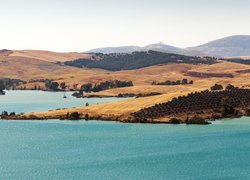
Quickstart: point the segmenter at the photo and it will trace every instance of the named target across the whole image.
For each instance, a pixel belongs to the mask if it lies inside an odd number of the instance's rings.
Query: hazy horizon
[[[250,2],[246,0],[191,0],[187,1],[183,0],[156,0],[153,2],[149,0],[139,0],[135,2],[131,0],[124,1],[118,0],[108,0],[104,1],[92,0],[55,0],[51,1],[47,0],[39,0],[35,1],[29,0],[0,0],[1,4],[0,9],[1,24],[0,33],[0,49],[37,49],[64,52],[76,51],[81,52],[96,48],[104,47],[127,46],[133,45],[142,46],[160,42],[182,48],[200,45],[216,39],[234,35],[245,35],[250,34],[250,25],[248,25],[250,14]]]

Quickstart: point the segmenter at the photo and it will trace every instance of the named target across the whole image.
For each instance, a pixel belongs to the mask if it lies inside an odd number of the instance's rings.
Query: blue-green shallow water
[[[72,96],[71,96],[73,92],[66,92],[65,94],[67,97],[65,100],[63,97],[65,92],[56,92],[34,91],[6,91],[6,95],[4,96],[0,96],[0,113],[4,110],[10,112],[14,111],[14,112],[18,113],[27,112],[46,111],[55,109],[60,108],[65,108],[74,107],[85,106],[86,103],[89,103],[89,105],[99,104],[104,103],[122,100],[127,98],[76,98]]]
[[[125,124],[112,122],[92,121],[61,121],[57,120],[51,121],[0,121],[0,179],[32,179],[36,180],[51,179],[125,179],[207,179],[250,179],[250,118],[245,118],[238,119],[217,121],[208,126],[182,125],[163,125],[141,124]]]

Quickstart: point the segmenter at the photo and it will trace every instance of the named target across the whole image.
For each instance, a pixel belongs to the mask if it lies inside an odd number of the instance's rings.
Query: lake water
[[[46,111],[55,109],[60,108],[66,108],[84,106],[87,102],[90,105],[105,103],[122,100],[127,98],[76,98],[72,96],[71,96],[73,92],[66,92],[65,94],[67,97],[65,100],[63,97],[65,92],[57,92],[35,91],[6,91],[6,95],[4,96],[0,96],[0,113],[4,110],[10,112],[14,112],[18,113],[27,112]]]
[[[0,179],[24,179],[45,180],[54,179],[58,180],[81,179],[122,179],[126,180],[131,179],[202,179],[250,179],[250,118],[245,117],[240,119],[216,121],[211,125],[206,126],[188,125],[163,125],[141,124],[125,124],[112,122],[92,121],[61,121],[57,120],[49,121],[0,121]],[[67,103],[63,103],[62,94],[52,93],[34,92],[10,92],[9,95],[0,97],[0,109],[26,112],[22,104],[24,104],[28,111],[47,109],[69,106],[74,106],[84,104],[86,100],[80,99],[66,99]],[[88,99],[88,102],[92,101],[93,104],[112,100],[110,99]],[[29,93],[29,98],[22,102],[19,101],[21,95],[26,97],[25,93]],[[47,100],[50,102],[46,105]],[[39,102],[46,101],[41,104]],[[50,97],[48,100],[46,96]]]

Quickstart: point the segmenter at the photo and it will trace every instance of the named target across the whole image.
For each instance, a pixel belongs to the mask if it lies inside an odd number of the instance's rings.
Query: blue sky
[[[38,49],[60,51],[83,51],[97,47],[131,45],[144,45],[161,42],[180,47],[184,47],[195,46],[217,38],[239,34],[250,34],[250,0],[0,0],[0,49],[4,48],[13,49]]]

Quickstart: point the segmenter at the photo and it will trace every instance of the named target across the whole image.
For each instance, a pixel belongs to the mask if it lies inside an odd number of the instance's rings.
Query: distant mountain
[[[239,57],[250,56],[250,35],[236,35],[234,36],[226,37],[224,38],[209,42],[205,44],[199,46],[187,48],[184,49],[168,45],[161,43],[153,44],[142,47],[136,46],[128,46],[114,47],[100,48],[87,51],[86,53],[101,53],[105,54],[114,53],[131,53],[137,51],[141,52],[142,51],[149,51],[149,50],[168,53],[172,53],[193,56],[205,56],[228,57]]]
[[[116,53],[129,53],[137,51],[141,51],[142,48],[138,46],[122,46],[120,47],[112,47],[98,48],[87,51],[84,53],[101,53],[105,54]]]
[[[188,50],[186,50],[176,47],[168,45],[162,43],[159,43],[155,44],[151,44],[144,47],[136,46],[130,46],[112,47],[101,48],[93,49],[85,52],[88,53],[101,53],[105,54],[114,53],[130,53],[138,51],[138,52],[145,51],[149,51],[149,50],[162,52],[171,53],[181,54]]]
[[[137,46],[129,46],[111,47],[107,47],[94,49],[84,52],[87,53],[101,53],[105,54],[116,53],[124,53],[141,52],[146,52],[150,50],[159,52],[170,53],[185,55],[194,56],[201,56],[206,54],[193,50],[184,49],[169,45],[168,45],[161,43],[157,43],[155,44],[151,44],[143,47]]]
[[[161,52],[172,53],[178,54],[182,54],[185,50],[184,50],[180,48],[168,45],[161,43],[156,43],[158,44],[153,44],[146,46],[141,49],[144,51],[149,51],[149,50]]]
[[[235,35],[237,36],[232,36],[220,39],[195,47],[187,48],[187,50],[193,50],[197,51],[202,52],[211,56],[230,57],[249,56],[250,56],[250,35]]]

